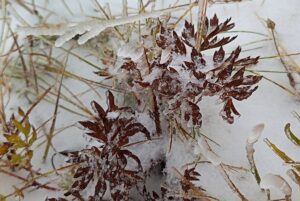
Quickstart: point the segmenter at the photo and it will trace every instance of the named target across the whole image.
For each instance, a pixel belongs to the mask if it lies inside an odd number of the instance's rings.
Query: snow
[[[197,171],[201,174],[199,184],[211,195],[223,201],[227,200],[236,201],[240,200],[227,185],[217,168],[211,168],[223,163],[241,167],[249,168],[245,146],[255,143],[255,162],[263,182],[258,186],[253,175],[248,171],[228,171],[231,178],[248,200],[266,201],[266,195],[261,191],[260,187],[268,189],[272,187],[271,194],[275,193],[278,198],[282,198],[281,191],[288,196],[291,192],[293,201],[299,200],[300,194],[300,189],[286,173],[289,168],[282,160],[277,157],[261,138],[268,138],[295,160],[299,160],[300,149],[292,144],[285,136],[283,131],[285,123],[290,123],[297,134],[300,129],[300,124],[292,113],[299,112],[300,101],[266,79],[259,83],[259,88],[248,100],[234,103],[242,115],[230,126],[218,115],[221,106],[216,99],[209,97],[200,102],[200,108],[203,115],[203,123],[200,131],[221,145],[219,147],[210,141],[204,142],[202,136],[196,144],[191,142],[183,143],[180,139],[174,138],[171,152],[166,155],[167,161],[165,172],[172,172],[173,167],[181,171],[186,163],[191,163],[200,153],[213,164],[202,164],[197,167]],[[285,47],[289,53],[299,52],[299,40],[300,0],[291,0],[287,3],[280,0],[253,0],[237,4],[233,3],[227,4],[216,4],[208,8],[208,15],[212,17],[215,12],[221,20],[231,17],[237,26],[233,29],[243,31],[247,30],[267,34],[267,30],[260,22],[259,16],[264,19],[270,18],[276,23],[276,30],[278,38]],[[124,20],[114,19],[104,23],[96,21],[87,21],[78,17],[71,27],[67,27],[63,23],[60,27],[46,28],[19,28],[26,35],[58,35],[62,36],[56,41],[57,47],[61,46],[77,34],[83,34],[77,43],[83,44],[107,28],[151,17],[157,17],[171,11],[167,10],[138,16],[131,16]],[[259,48],[242,54],[263,57],[277,54],[272,41],[249,44],[250,43],[267,38],[263,35],[237,32],[238,38],[224,50],[228,52],[235,46],[239,44],[246,49]],[[89,142],[80,135],[84,132],[76,126],[66,130],[54,138],[53,143],[58,151],[67,150],[77,150],[86,146]],[[147,143],[144,150],[139,149],[143,144],[132,148],[135,153],[140,156],[145,169],[150,168],[149,159],[163,158],[167,148],[162,146],[168,143],[167,139],[160,139]],[[93,69],[72,56],[69,65],[72,71],[94,80],[100,79],[92,73]],[[39,125],[53,113],[53,104],[42,103],[35,110],[35,115],[30,120]],[[57,127],[61,128],[87,118],[68,113],[64,110],[59,110]],[[285,71],[278,59],[261,59],[255,70],[262,70]],[[13,191],[12,185],[19,184],[19,181],[0,173],[0,194],[5,194]],[[289,88],[288,80],[285,73],[261,73],[267,77]],[[25,200],[31,201],[42,200],[50,194],[46,191],[40,190],[32,192],[26,192]],[[95,99],[100,102],[104,100],[104,90],[98,90],[102,97],[92,91],[81,98],[88,108],[91,100]],[[41,157],[45,148],[40,147],[34,159],[34,164],[44,171],[51,170],[51,165],[49,161],[41,166]],[[77,81],[66,79],[65,84],[69,86],[76,94],[84,91],[88,88]],[[9,110],[11,114],[18,105],[28,109],[28,104],[20,101],[14,95]],[[49,2],[49,8],[61,14],[66,12],[61,5]],[[127,55],[126,48],[119,51],[120,56],[133,55],[137,59],[142,55],[132,49]],[[114,9],[118,12],[122,1],[109,1]],[[264,131],[261,133],[261,125],[252,130],[257,124],[264,125]],[[58,157],[56,164],[62,164],[63,159]],[[129,1],[130,6],[135,7],[136,1]],[[294,56],[295,62],[300,63],[300,57]],[[118,114],[110,113],[109,118],[115,118]],[[82,16],[82,12],[74,12],[74,16]],[[208,150],[206,142],[210,145],[214,152]],[[67,3],[73,7],[77,6],[69,0]],[[174,1],[163,1],[165,6]],[[154,125],[148,125],[149,130],[154,130]],[[13,83],[13,88],[17,87],[21,83]],[[147,121],[147,117],[139,116],[143,121]],[[161,61],[167,60],[167,51],[165,55]],[[63,18],[73,19],[68,14]],[[85,56],[86,52],[76,51]],[[185,9],[187,7],[174,10],[172,12]],[[151,82],[156,77],[148,77]],[[44,129],[49,132],[49,124]],[[182,4],[189,1],[181,0]],[[53,192],[53,196],[60,196]],[[171,173],[168,178],[173,178]],[[197,9],[193,10],[197,14]],[[299,83],[297,79],[297,88]]]
[[[291,196],[292,192],[292,190],[290,186],[281,176],[272,174],[266,174],[262,179],[261,184],[260,182],[260,187],[263,189],[278,189],[287,196]]]
[[[196,155],[201,154],[210,162],[215,166],[217,166],[221,165],[222,161],[222,159],[211,150],[210,149],[207,142],[204,138],[205,137],[200,137],[198,140],[198,147],[196,147],[194,152]]]

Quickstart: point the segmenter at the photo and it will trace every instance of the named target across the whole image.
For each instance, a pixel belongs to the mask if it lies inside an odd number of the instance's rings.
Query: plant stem
[[[66,61],[64,66],[63,67],[63,73],[62,73],[59,85],[59,87],[56,102],[54,111],[54,115],[50,129],[48,137],[48,139],[45,150],[43,157],[43,162],[45,162],[47,158],[48,153],[50,148],[50,146],[52,143],[52,139],[54,135],[55,126],[56,122],[57,115],[59,103],[61,91],[63,78],[64,78],[64,74],[67,64],[68,57],[66,57]]]

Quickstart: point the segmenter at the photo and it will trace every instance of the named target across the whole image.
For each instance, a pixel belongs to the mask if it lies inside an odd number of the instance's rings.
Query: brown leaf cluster
[[[116,201],[120,200],[128,200],[129,192],[132,187],[139,181],[143,180],[142,175],[143,169],[139,158],[125,147],[130,142],[129,138],[135,135],[142,134],[144,135],[146,139],[150,140],[150,133],[143,125],[135,120],[133,112],[129,107],[120,107],[116,106],[113,94],[109,90],[107,94],[108,105],[108,109],[104,110],[97,102],[92,102],[93,107],[97,115],[94,121],[83,121],[79,123],[90,131],[85,133],[101,143],[102,147],[93,147],[73,152],[62,152],[60,153],[68,157],[68,163],[81,163],[74,175],[75,181],[69,191],[64,195],[67,196],[72,195],[80,200],[85,200],[81,193],[93,183],[94,185],[94,194],[89,196],[88,200],[91,201],[102,200],[109,188],[109,193],[112,199]],[[118,113],[116,116],[108,116],[111,112]],[[130,160],[130,167],[128,164]]]
[[[220,23],[216,15],[211,19],[206,19],[202,42],[200,51],[196,51],[195,44],[197,33],[192,23],[186,22],[180,37],[174,29],[167,28],[161,25],[159,34],[156,40],[156,46],[151,48],[144,47],[144,56],[136,62],[129,58],[124,58],[120,73],[124,73],[127,79],[119,84],[134,93],[138,103],[143,105],[148,101],[143,94],[147,91],[151,91],[153,96],[155,97],[153,102],[160,105],[159,112],[152,109],[153,113],[162,113],[167,114],[169,119],[180,119],[182,124],[186,124],[189,127],[200,127],[202,122],[202,116],[198,102],[205,96],[217,96],[224,104],[220,113],[223,119],[230,123],[234,123],[234,115],[240,115],[234,105],[234,100],[241,101],[247,99],[257,88],[256,84],[261,80],[261,76],[245,75],[246,68],[256,64],[258,61],[258,57],[254,58],[248,57],[240,58],[241,48],[238,47],[227,56],[222,47],[233,41],[236,37],[219,37],[221,33],[231,30],[234,26],[230,19]],[[204,55],[207,50],[215,49],[214,53],[212,58]]]

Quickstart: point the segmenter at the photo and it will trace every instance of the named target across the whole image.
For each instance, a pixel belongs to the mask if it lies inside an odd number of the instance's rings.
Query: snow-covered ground
[[[300,160],[300,149],[289,141],[284,134],[284,127],[286,123],[291,123],[292,130],[300,134],[300,123],[292,112],[299,112],[300,101],[286,91],[267,80],[263,79],[259,84],[258,89],[248,100],[234,103],[241,114],[232,125],[227,124],[218,114],[222,106],[213,98],[204,98],[200,105],[203,116],[203,123],[201,132],[221,145],[219,147],[211,144],[213,149],[221,158],[224,163],[239,167],[250,168],[246,155],[246,144],[247,138],[251,133],[254,126],[263,122],[265,127],[259,140],[254,146],[255,150],[254,157],[259,172],[262,177],[269,173],[281,175],[292,187],[292,201],[300,201],[300,188],[287,176],[286,171],[290,168],[264,143],[264,138],[267,138],[288,154],[293,159]],[[280,0],[246,0],[240,3],[216,4],[209,6],[207,13],[210,18],[215,12],[221,20],[231,17],[236,26],[234,30],[238,37],[229,47],[241,45],[244,50],[251,49],[242,53],[246,56],[261,56],[259,63],[254,69],[258,71],[285,71],[278,58],[264,59],[264,57],[272,56],[277,54],[273,41],[271,40],[250,44],[252,42],[268,38],[263,34],[271,36],[261,19],[271,18],[276,24],[276,33],[279,41],[289,53],[296,53],[300,51],[300,26],[299,22],[300,18],[300,0],[294,0],[284,1]],[[201,175],[199,183],[209,194],[223,201],[230,201],[241,200],[231,190],[214,165],[203,163],[196,168]],[[233,171],[228,172],[232,180],[249,201],[263,201],[267,200],[266,196],[260,189],[251,173],[243,170]],[[50,18],[54,23],[58,18],[62,23],[64,18],[74,21],[79,21],[92,10],[94,4],[88,1],[81,1],[85,11],[81,11],[78,1],[65,0],[75,15],[71,17],[59,0],[48,2],[47,9],[52,10],[63,18],[56,17]],[[54,138],[53,144],[58,151],[67,150],[76,150],[85,146],[86,142],[82,136],[82,130],[78,129],[79,125],[69,128]],[[189,162],[190,157],[194,151],[192,146],[179,145],[182,142],[175,142],[179,149],[172,152],[168,157],[167,168],[173,166],[180,168],[185,162]],[[67,70],[96,81],[101,79],[92,72],[96,70],[74,58],[69,61]],[[33,124],[39,125],[53,114],[54,105],[42,102],[35,110],[34,115],[30,117]],[[60,128],[74,123],[85,118],[71,114],[59,108],[56,127]],[[6,175],[0,173],[0,194],[6,194],[13,191],[13,185],[19,182]],[[48,196],[56,196],[58,195],[42,190],[31,192],[26,192],[25,201],[36,201],[43,200]],[[261,74],[286,87],[291,88],[285,73],[266,72]],[[89,88],[80,82],[65,78],[64,82],[75,95]],[[44,171],[52,169],[50,160],[43,165],[41,158],[45,147],[40,147],[34,157],[34,164]],[[99,90],[101,97],[97,96],[93,91],[81,97],[86,106],[90,109],[89,102],[94,99],[100,102],[104,102],[104,90]],[[9,112],[13,112],[17,106],[28,108],[27,102],[21,100],[14,94],[11,99]],[[114,13],[120,12],[122,0],[101,1],[102,4],[109,2]],[[284,196],[277,190],[271,191],[272,199],[281,198]],[[167,7],[169,2],[174,2],[170,0],[156,3],[160,6]],[[60,164],[64,159],[59,156],[55,158],[55,163]],[[91,57],[85,56],[95,64],[100,66],[99,62]],[[136,0],[128,0],[132,7],[136,7]],[[14,92],[14,87],[18,88],[21,83],[12,83],[12,88]],[[28,21],[32,26],[37,23],[37,19],[32,19],[28,16],[33,21]],[[294,60],[300,64],[300,56],[293,56]],[[76,50],[77,54],[86,55],[81,50]],[[178,4],[183,4],[187,1],[180,0]],[[198,13],[195,7],[193,12]],[[45,127],[49,130],[50,124]],[[22,15],[28,15],[25,11]],[[42,3],[36,0],[37,4]],[[180,12],[174,14],[180,15]]]

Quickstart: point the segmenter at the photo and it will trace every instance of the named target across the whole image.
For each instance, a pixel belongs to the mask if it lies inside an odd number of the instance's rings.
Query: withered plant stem
[[[34,79],[35,89],[37,94],[39,94],[39,90],[38,85],[37,76],[35,67],[35,63],[33,62],[32,55],[33,50],[32,52],[32,46],[30,46],[30,50],[29,59],[30,64]]]
[[[61,92],[63,77],[64,79],[64,74],[67,64],[68,59],[68,55],[67,54],[65,65],[64,63],[63,69],[63,73],[62,73],[59,85],[57,97],[55,105],[54,114],[54,118],[53,118],[49,133],[47,137],[48,140],[46,146],[43,157],[43,161],[45,162],[47,158],[50,147],[52,143],[52,139],[54,135],[55,127],[57,116],[58,109],[59,105],[60,96]]]
[[[25,80],[27,88],[28,87],[30,87],[30,82],[28,78],[28,72],[25,60],[23,56],[22,50],[21,49],[18,43],[17,38],[11,28],[10,26],[9,28],[11,33],[15,44],[17,47],[18,52],[20,57],[21,62],[24,73]]]
[[[157,100],[157,98],[154,93],[152,89],[151,91],[152,95],[153,108],[153,112],[156,129],[156,132],[158,136],[161,136],[162,132],[161,124],[160,119],[160,114],[158,105]]]
[[[31,185],[32,187],[37,186],[38,188],[42,188],[53,191],[59,190],[55,188],[47,185],[45,184],[40,184],[39,182],[32,180],[34,181],[31,181],[32,184]],[[18,179],[22,181],[28,182],[29,180],[25,178],[11,172],[5,170],[1,168],[0,171],[1,172],[7,175]]]
[[[223,177],[225,181],[234,193],[236,193],[241,200],[242,201],[249,201],[240,191],[238,188],[233,182],[230,178],[230,177],[226,171],[223,163],[221,163],[221,164],[217,166],[217,168],[220,173]],[[208,150],[213,152],[213,151],[210,146],[206,139],[204,139],[204,141],[206,144],[208,148]]]
[[[281,62],[287,72],[287,76],[289,80],[290,85],[294,88],[295,88],[296,83],[294,78],[291,73],[291,70],[288,64],[284,61],[283,56],[281,53],[280,49],[279,51],[279,46],[277,40],[276,41],[275,30],[275,23],[269,19],[267,21],[268,28],[271,30],[272,37],[274,44],[275,48],[277,52]]]
[[[6,117],[5,110],[4,101],[3,86],[4,85],[0,84],[0,108],[1,106],[0,111],[0,119],[2,123],[2,128],[3,126],[2,130],[5,132],[7,132],[8,131],[6,123]],[[0,78],[3,83],[3,77],[4,77],[2,74]]]
[[[199,53],[201,50],[201,46],[203,34],[205,26],[206,13],[208,4],[208,0],[198,0],[199,13],[197,14],[199,15],[198,22],[198,26],[197,24],[198,29],[196,45],[196,49]]]
[[[153,114],[156,130],[156,134],[159,136],[161,136],[162,132],[161,123],[159,107],[157,101],[157,97],[156,97],[154,92],[153,89],[150,89],[149,92],[151,96],[152,100],[152,104]],[[147,53],[147,51],[144,47],[144,52],[145,60],[147,64],[149,70],[149,74],[151,71],[150,65]]]
[[[52,88],[53,87],[49,87],[49,88],[42,93],[42,94],[37,97],[37,99],[31,106],[27,111],[24,116],[22,120],[21,121],[22,124],[27,118],[31,112],[40,102],[40,101],[44,99],[44,98],[49,92]]]

